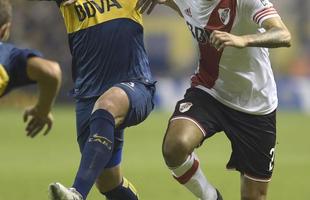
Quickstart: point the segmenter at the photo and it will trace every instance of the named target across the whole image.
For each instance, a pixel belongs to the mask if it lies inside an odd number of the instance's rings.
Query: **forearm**
[[[30,1],[52,1],[58,3],[56,4],[61,4],[64,0],[27,0]]]
[[[49,113],[52,107],[59,90],[61,83],[61,77],[60,72],[59,74],[55,74],[52,76],[51,76],[41,77],[43,78],[38,80],[39,94],[38,100],[36,106],[40,113],[47,114]]]
[[[32,80],[36,81],[39,89],[39,93],[38,100],[36,107],[40,114],[45,115],[49,113],[60,88],[61,80],[61,71],[60,67],[58,63],[41,58],[37,57],[32,57],[27,62],[27,71],[28,77]]]
[[[281,28],[275,27],[274,27],[263,33],[260,33],[249,35],[240,36],[246,41],[246,46],[251,47],[260,47],[271,48],[286,47],[290,47],[291,45],[290,41],[291,39],[290,33],[286,30]]]

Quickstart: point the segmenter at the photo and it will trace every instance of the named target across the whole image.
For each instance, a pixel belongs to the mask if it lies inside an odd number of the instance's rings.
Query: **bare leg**
[[[171,170],[175,178],[197,197],[203,200],[217,200],[217,194],[215,188],[208,182],[199,166],[199,162],[197,158],[193,152],[196,147],[200,145],[200,144],[204,138],[202,131],[194,122],[189,119],[179,119],[170,121],[163,143],[163,155],[166,163]]]
[[[268,182],[261,182],[252,180],[242,175],[241,176],[241,200],[266,200],[267,198]]]

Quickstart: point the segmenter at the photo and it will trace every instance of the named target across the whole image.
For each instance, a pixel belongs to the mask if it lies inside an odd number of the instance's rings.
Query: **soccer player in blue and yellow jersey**
[[[59,89],[61,81],[61,73],[59,65],[57,63],[44,59],[39,52],[28,49],[20,49],[11,44],[5,43],[3,42],[9,37],[11,22],[12,9],[9,0],[0,0],[0,98],[13,89],[22,86],[37,83],[39,88],[39,96],[36,105],[26,110],[24,116],[24,121],[28,123],[26,128],[27,136],[34,137],[46,126],[45,135],[48,133],[52,126],[53,121],[53,117],[50,112],[55,98]]]
[[[138,124],[146,118],[153,108],[153,98],[155,90],[155,84],[152,78],[143,41],[143,29],[141,15],[135,10],[136,0],[72,0],[66,1],[56,0],[64,19],[68,34],[69,43],[72,56],[72,69],[75,86],[72,93],[76,100],[76,115],[77,137],[82,157],[72,188],[67,188],[59,183],[52,183],[49,187],[49,199],[54,200],[85,200],[94,183],[101,193],[109,200],[137,200],[138,196],[132,184],[122,176],[120,167],[124,137],[123,132],[126,127]]]

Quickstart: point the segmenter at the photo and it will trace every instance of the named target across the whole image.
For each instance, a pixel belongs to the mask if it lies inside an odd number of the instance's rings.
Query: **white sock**
[[[199,166],[199,161],[194,153],[192,153],[183,164],[176,168],[170,168],[172,171],[174,177],[178,182],[182,184],[191,192],[197,197],[202,200],[217,200],[217,194],[215,188],[208,182],[201,169]]]

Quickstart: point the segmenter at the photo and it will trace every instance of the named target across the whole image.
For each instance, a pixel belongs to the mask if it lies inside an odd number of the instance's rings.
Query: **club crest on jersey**
[[[220,8],[218,11],[221,22],[225,25],[227,25],[229,23],[230,17],[230,10],[231,12],[230,8],[223,8],[225,9]]]
[[[190,8],[186,8],[188,9],[184,9],[186,10],[184,11],[187,16],[192,17],[191,9]]]
[[[186,112],[194,105],[190,102],[184,102],[186,103],[181,103],[179,107],[179,111],[182,113]]]

